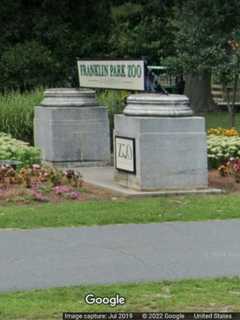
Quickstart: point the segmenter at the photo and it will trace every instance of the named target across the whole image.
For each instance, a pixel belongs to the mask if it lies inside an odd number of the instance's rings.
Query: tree
[[[109,42],[112,57],[116,56],[130,58],[141,58],[142,56],[146,56],[153,63],[159,64],[161,58],[173,53],[172,49],[173,37],[168,17],[172,14],[173,0],[156,0],[148,1],[144,0],[134,1],[117,1],[117,4],[113,5],[111,9],[111,15],[112,19],[111,32]]]
[[[235,127],[235,105],[237,98],[239,86],[240,61],[240,30],[234,30],[231,37],[228,42],[229,47],[228,50],[228,59],[226,59],[224,64],[221,65],[218,69],[218,76],[223,88],[225,99],[227,102],[227,106],[229,114],[229,121],[230,127]]]
[[[34,85],[45,84],[65,86],[78,85],[76,61],[76,57],[102,57],[109,51],[108,42],[110,27],[110,0],[99,1],[89,0],[76,1],[70,0],[36,0],[32,1],[22,0],[2,0],[0,4],[0,19],[1,23],[0,42],[0,62],[1,66],[0,79],[0,90],[21,87],[27,87],[26,83]],[[33,72],[26,72],[32,69]],[[46,68],[49,73],[45,73]],[[14,69],[10,69],[13,65]]]
[[[173,25],[176,31],[175,38],[175,46],[178,63],[181,65],[186,75],[186,94],[190,99],[193,109],[198,112],[210,111],[214,109],[215,105],[211,96],[211,75],[213,68],[218,68],[228,57],[227,43],[233,30],[239,25],[240,17],[240,4],[239,0],[223,1],[225,0],[186,0],[175,6],[175,18],[173,21]]]
[[[5,89],[22,90],[20,91],[30,90],[38,86],[50,86],[58,82],[59,74],[61,71],[57,62],[54,58],[50,50],[35,41],[26,41],[26,42],[17,44],[5,50],[0,59],[0,88]]]

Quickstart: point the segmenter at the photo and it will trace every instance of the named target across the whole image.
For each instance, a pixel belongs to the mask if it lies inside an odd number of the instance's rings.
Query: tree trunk
[[[230,88],[228,86],[224,85],[223,84],[223,88],[225,93],[227,103],[227,107],[229,114],[229,120],[230,128],[234,127],[235,125],[235,102],[233,103],[231,103],[230,92]]]
[[[238,89],[239,71],[239,66],[240,60],[239,62],[239,57],[237,57],[237,66],[235,71],[234,80],[233,93],[232,104],[230,116],[230,121],[231,127],[235,127],[235,117],[236,119],[235,110],[235,106],[237,94]]]
[[[211,74],[206,72],[205,73],[199,74],[190,74],[185,77],[186,81],[185,94],[190,99],[191,107],[195,113],[203,113],[208,111],[212,111],[216,110],[217,106],[213,100],[211,92]]]

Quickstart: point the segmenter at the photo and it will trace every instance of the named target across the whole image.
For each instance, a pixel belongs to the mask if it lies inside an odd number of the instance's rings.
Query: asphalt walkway
[[[195,278],[240,275],[240,220],[227,220],[223,221],[189,222],[180,222],[153,224],[138,224],[73,228],[68,228],[28,230],[0,230],[0,291],[5,291],[87,284],[99,284],[123,282],[155,281],[188,278]]]

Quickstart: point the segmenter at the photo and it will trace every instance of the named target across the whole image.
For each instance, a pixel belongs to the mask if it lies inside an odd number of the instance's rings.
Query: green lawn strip
[[[157,283],[148,283],[128,284],[97,286],[85,286],[27,291],[12,293],[4,293],[0,295],[0,319],[23,319],[27,320],[32,319],[37,320],[44,319],[61,319],[63,312],[119,312],[130,311],[134,312],[147,311],[167,311],[171,312],[178,311],[186,312],[203,311],[216,312],[226,311],[231,312],[236,311],[240,311],[240,278],[219,278],[217,279],[191,280],[177,281],[165,281]],[[93,305],[87,305],[84,300],[85,295],[89,293],[93,293],[97,296],[113,296],[117,293],[126,298],[126,305],[116,307]]]
[[[230,127],[229,113],[227,112],[210,112],[203,115],[206,119],[206,125],[207,129],[212,128],[222,127],[225,128],[230,128],[231,126]],[[240,113],[236,113],[236,127],[239,131],[240,129]]]
[[[146,223],[170,221],[193,221],[213,219],[221,219],[240,218],[240,197],[237,195],[215,195],[199,196],[164,197],[110,201],[102,201],[80,202],[69,201],[57,204],[47,204],[23,206],[4,206],[0,207],[0,228],[18,228],[27,229],[45,227],[82,226],[132,223]]]

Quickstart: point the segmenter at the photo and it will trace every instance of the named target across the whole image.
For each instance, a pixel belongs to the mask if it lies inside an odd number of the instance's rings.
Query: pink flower
[[[76,191],[72,191],[74,192],[70,192],[68,195],[69,198],[73,200],[81,198],[80,197],[80,192]]]
[[[32,181],[31,187],[33,191],[36,191],[39,187],[39,182],[38,184],[35,180],[33,183]]]
[[[34,199],[35,200],[41,202],[48,202],[48,198],[44,196],[41,192],[37,191],[34,190],[32,193],[32,195]]]
[[[59,195],[66,193],[72,192],[72,188],[64,185],[60,185],[53,188],[53,189],[56,194]]]

